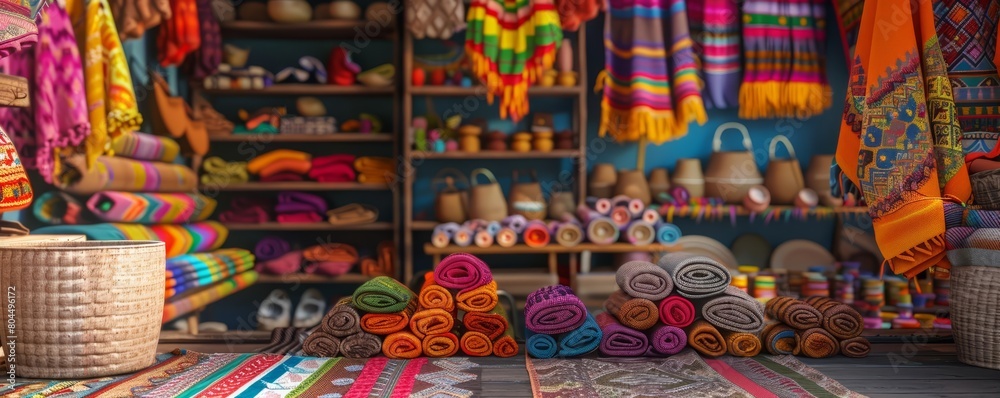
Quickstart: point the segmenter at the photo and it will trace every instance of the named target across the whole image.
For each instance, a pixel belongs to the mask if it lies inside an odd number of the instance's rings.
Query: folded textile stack
[[[276,215],[276,220],[280,223],[315,223],[324,221],[325,215],[328,209],[327,205],[324,199],[317,195],[301,192],[280,192],[277,197],[277,203],[274,208]]]
[[[600,198],[587,198],[586,205],[581,205],[577,210],[577,215],[584,229],[587,241],[597,244],[609,244],[621,241],[636,245],[647,245],[655,242],[663,244],[671,244],[677,241],[682,235],[681,231],[676,225],[664,222],[659,212],[653,208],[647,208],[642,200],[634,199],[620,195],[610,199]]]
[[[263,198],[250,197],[240,196],[232,199],[228,210],[221,212],[219,216],[220,221],[228,223],[263,223],[272,220],[271,210],[274,206],[271,200]]]
[[[215,156],[204,159],[202,166],[202,172],[200,180],[203,185],[223,187],[232,184],[238,184],[248,182],[249,176],[247,169],[247,162],[228,162],[221,158]]]
[[[395,163],[392,158],[367,156],[358,158],[353,162],[354,169],[358,172],[357,181],[361,183],[370,184],[389,184],[395,182],[397,178],[397,172]]]
[[[97,193],[91,196],[87,203],[87,208],[99,219],[109,222],[130,222],[144,224],[158,224],[162,223],[175,224],[196,222],[206,220],[214,211],[217,204],[215,200],[200,194],[176,193],[135,193],[110,191]]]
[[[286,149],[278,149],[257,156],[250,160],[246,165],[247,172],[258,177],[258,180],[265,182],[290,181],[303,181],[312,168],[312,155],[304,152]]]
[[[352,298],[347,296],[336,303],[333,307],[322,319],[318,328],[308,335],[303,342],[302,349],[306,355],[320,357],[335,357],[339,354],[349,358],[369,358],[378,354],[382,347],[382,339],[361,329],[361,318]]]
[[[221,282],[217,283],[210,288],[199,292],[169,301],[165,304],[164,309],[163,322],[165,323],[198,308],[202,308],[209,303],[217,301],[222,298],[228,296],[245,288],[255,283],[259,276],[257,272],[251,270],[236,275]]]
[[[359,259],[357,250],[351,245],[336,243],[326,243],[319,245],[311,246],[302,251],[302,256],[306,263],[304,267],[305,272],[311,274],[318,274],[330,276],[338,276],[348,272],[358,263]]]
[[[870,343],[860,336],[864,328],[864,321],[859,313],[850,306],[822,296],[813,296],[803,300],[787,297],[778,297],[768,301],[766,305],[766,314],[770,320],[762,334],[764,347],[770,354],[781,355],[795,354],[815,358],[821,358],[833,356],[839,353],[849,357],[866,357],[870,351]]]
[[[461,320],[460,346],[464,354],[472,356],[483,356],[494,355],[502,357],[514,356],[518,350],[517,343],[513,340],[509,321],[504,314],[502,307],[498,306],[497,284],[488,265],[480,259],[472,255],[464,253],[455,253],[443,259],[425,284],[421,292],[421,303],[440,308],[441,301],[434,298],[449,295],[454,296],[455,308],[465,313]]]
[[[593,316],[589,314],[583,303],[568,286],[556,285],[542,288],[528,295],[525,307],[526,327],[530,333],[526,342],[528,354],[536,358],[571,357],[583,355],[597,350],[602,343],[603,331]]]
[[[603,332],[600,348],[602,354],[610,356],[666,356],[676,354],[687,345],[687,336],[683,328],[694,322],[695,312],[693,304],[687,299],[678,295],[671,295],[674,291],[674,283],[666,270],[655,264],[643,261],[631,261],[620,266],[616,274],[616,281],[620,289],[611,295],[604,303],[605,312],[597,315],[596,320]]]
[[[213,252],[189,254],[170,258],[166,260],[166,298],[168,299],[191,289],[210,285],[232,276],[252,269],[254,265],[254,255],[245,249],[220,249]]]
[[[164,224],[147,226],[138,224],[118,223],[109,223],[85,225],[61,225],[44,227],[32,231],[37,234],[62,235],[85,235],[88,240],[152,240],[165,242],[167,258],[198,252],[204,252],[219,249],[224,243],[228,236],[228,229],[220,223],[213,221],[206,221],[191,224],[175,225]]]
[[[354,168],[355,156],[348,154],[333,154],[324,156],[314,157],[311,163],[311,168],[308,175],[310,179],[320,182],[354,182],[358,178]]]

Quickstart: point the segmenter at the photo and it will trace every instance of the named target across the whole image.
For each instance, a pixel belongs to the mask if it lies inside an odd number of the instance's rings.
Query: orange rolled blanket
[[[422,309],[414,313],[410,320],[410,329],[414,335],[421,339],[429,335],[436,335],[451,332],[455,325],[455,320],[453,314],[441,309],[436,308],[434,309]]]
[[[422,342],[422,347],[426,356],[431,357],[447,357],[455,355],[459,348],[459,338],[453,333],[449,332],[440,334],[426,336]]]
[[[802,331],[796,331],[796,345],[793,355],[800,355],[813,358],[824,358],[836,355],[839,351],[840,346],[838,342],[832,335],[822,328],[814,328]]]
[[[465,314],[462,320],[463,324],[467,330],[483,333],[488,336],[490,340],[496,340],[505,333],[508,328],[508,321],[501,306],[495,306],[491,312],[487,313],[470,312]]]
[[[265,168],[270,165],[283,160],[298,160],[311,161],[311,155],[307,153],[299,151],[284,149],[277,149],[255,157],[247,163],[246,170],[252,174],[258,174]]]
[[[822,323],[822,327],[833,336],[839,339],[844,340],[860,336],[864,328],[864,324],[863,319],[859,312],[850,306],[835,301],[827,297],[817,296],[812,296],[805,299],[805,302],[817,309],[823,316]]]
[[[821,326],[823,318],[822,313],[814,307],[803,301],[790,297],[782,296],[771,299],[766,303],[765,310],[766,315],[787,325],[795,329],[807,329]]]
[[[341,340],[318,329],[308,336],[303,342],[302,351],[309,356],[318,357],[336,357],[340,350]]]
[[[402,311],[394,313],[367,313],[361,317],[360,321],[362,330],[377,335],[383,336],[405,330],[417,308],[416,302],[410,301],[406,308]]]
[[[304,159],[279,159],[263,167],[259,170],[258,175],[261,179],[267,178],[276,174],[284,172],[287,172],[300,175],[304,175],[308,173],[311,167],[311,163],[310,160]]]
[[[710,357],[716,357],[721,356],[727,353],[728,349],[726,341],[718,330],[707,321],[699,319],[686,328],[685,331],[688,337],[688,345],[701,354]]]
[[[382,348],[382,353],[387,357],[391,359],[411,359],[416,358],[422,355],[422,344],[421,339],[411,333],[403,331],[391,334],[384,338]]]
[[[487,284],[476,288],[470,289],[460,292],[456,296],[457,306],[460,310],[468,312],[488,312],[494,309],[498,303],[497,286],[496,281],[491,281]]]
[[[761,334],[762,338],[762,342],[769,353],[775,355],[787,355],[791,354],[795,351],[796,345],[795,331],[788,326],[780,322],[774,322],[767,324]]]
[[[493,342],[493,354],[498,357],[505,358],[516,356],[519,351],[519,346],[514,337],[514,333],[512,328],[507,328],[507,329],[502,336]]]
[[[427,272],[425,275],[425,281],[420,291],[418,298],[419,304],[421,308],[426,309],[440,308],[450,313],[454,312],[455,308],[455,301],[453,296],[449,290],[435,283],[433,277],[433,272]]]
[[[465,354],[470,356],[481,357],[488,356],[493,353],[493,345],[489,337],[484,334],[479,332],[468,331],[462,335],[460,342],[460,347]]]
[[[856,337],[849,339],[840,341],[840,351],[845,356],[853,358],[862,358],[868,356],[871,350],[871,344],[865,337]]]
[[[607,312],[615,316],[622,325],[641,331],[651,328],[659,321],[659,313],[657,305],[653,301],[642,298],[634,298],[630,296],[622,290],[617,290],[605,301],[604,306]]]
[[[753,357],[760,353],[762,349],[762,344],[760,338],[756,335],[748,333],[738,332],[726,332],[724,336],[726,340],[727,350],[730,355],[740,357]]]

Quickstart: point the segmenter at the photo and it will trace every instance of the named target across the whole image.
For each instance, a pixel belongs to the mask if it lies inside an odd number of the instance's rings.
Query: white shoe
[[[318,325],[326,313],[326,300],[320,292],[314,288],[310,288],[304,292],[295,311],[293,325],[294,327],[305,328],[309,328]]]
[[[279,289],[271,292],[268,296],[261,304],[257,312],[258,329],[268,331],[281,327],[289,327],[291,316],[291,300],[286,292]]]

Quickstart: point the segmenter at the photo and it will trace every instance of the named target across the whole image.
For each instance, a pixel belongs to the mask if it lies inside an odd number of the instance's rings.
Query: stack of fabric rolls
[[[526,342],[528,354],[536,358],[573,357],[584,355],[594,351],[601,345],[603,336],[602,328],[594,317],[588,313],[583,303],[568,286],[561,285],[542,287],[528,295],[525,306],[526,327],[530,333]]]
[[[770,320],[762,334],[767,351],[776,355],[792,354],[816,358],[830,357],[840,353],[845,356],[858,358],[867,356],[871,348],[868,340],[860,336],[864,328],[864,322],[860,314],[850,306],[822,296],[812,296],[803,300],[787,297],[778,297],[767,302],[766,313]]]
[[[510,357],[517,354],[518,346],[513,337],[513,331],[502,307],[498,305],[498,287],[487,264],[477,257],[466,253],[455,253],[442,260],[433,273],[428,275],[420,295],[421,313],[428,306],[453,315],[460,333],[459,346],[463,353],[470,356],[489,356]],[[454,308],[448,308],[448,301],[454,302]],[[415,334],[418,328],[413,327]]]
[[[280,223],[316,223],[325,221],[325,214],[328,209],[325,199],[317,195],[303,192],[280,192],[277,197],[277,203],[274,208],[276,215],[276,220]]]
[[[616,274],[616,281],[620,289],[614,293],[605,301],[604,308],[606,312],[598,314],[596,319],[603,332],[600,350],[606,356],[668,356],[680,352],[687,344],[687,335],[683,329],[691,324],[695,318],[695,309],[692,303],[683,297],[671,294],[674,289],[673,283],[666,271],[655,264],[643,261],[631,261],[620,266]]]
[[[381,350],[383,341],[380,337],[362,330],[361,325],[361,317],[352,297],[345,297],[336,303],[322,319],[317,329],[308,335],[302,345],[302,350],[306,355],[320,357],[335,357],[339,355],[350,358],[367,358],[377,355]],[[372,279],[370,287],[382,283]]]
[[[396,168],[393,158],[365,156],[357,158],[353,163],[354,167],[358,174],[357,181],[366,184],[387,184],[395,182],[398,174]]]

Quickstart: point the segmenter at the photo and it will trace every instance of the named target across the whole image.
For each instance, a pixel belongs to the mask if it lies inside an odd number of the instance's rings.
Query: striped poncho
[[[738,106],[738,98],[742,75],[739,17],[739,5],[731,0],[687,0],[687,13],[690,23],[691,35],[695,43],[695,51],[702,63],[702,76],[705,82],[704,94],[706,105],[716,109],[732,108]]]
[[[517,122],[526,115],[529,110],[527,92],[528,86],[536,81],[543,70],[552,68],[558,46],[562,39],[559,16],[552,0],[472,0],[467,16],[466,51],[473,72],[487,88],[487,100],[492,104],[494,97],[500,96],[500,116],[505,119],[508,115]]]

